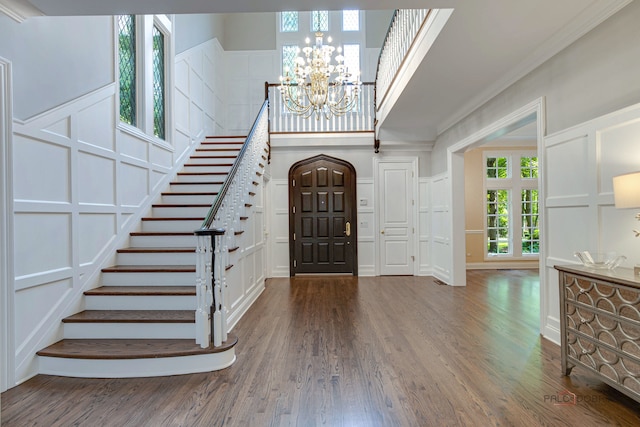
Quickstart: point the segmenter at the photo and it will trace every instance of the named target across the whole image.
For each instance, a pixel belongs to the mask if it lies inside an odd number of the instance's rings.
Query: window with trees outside
[[[515,257],[538,256],[540,240],[538,224],[539,220],[538,203],[538,160],[535,152],[510,151],[506,152],[485,154],[485,180],[486,199],[485,203],[486,225],[486,256],[496,256]]]
[[[119,85],[119,113],[121,129],[157,140],[167,141],[168,131],[167,112],[169,104],[167,87],[170,69],[168,61],[172,47],[172,39],[171,35],[172,21],[165,15],[122,15],[114,17],[117,37],[117,81]]]

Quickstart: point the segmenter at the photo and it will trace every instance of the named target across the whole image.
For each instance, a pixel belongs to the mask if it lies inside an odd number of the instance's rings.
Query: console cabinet
[[[606,383],[639,402],[640,402],[640,278],[635,276],[632,269],[620,268],[613,270],[596,270],[574,265],[570,266],[554,266],[559,271],[561,342],[561,361],[563,375],[569,375],[575,366],[591,371]]]

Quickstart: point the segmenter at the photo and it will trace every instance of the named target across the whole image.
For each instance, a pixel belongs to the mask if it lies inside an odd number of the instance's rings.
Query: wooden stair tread
[[[62,323],[195,323],[195,310],[86,310],[62,319]]]
[[[136,359],[145,358],[176,357],[224,352],[235,346],[238,340],[234,334],[228,334],[227,341],[219,347],[202,348],[192,339],[65,339],[57,342],[36,353],[40,356],[85,359]]]
[[[199,181],[195,182],[171,182],[170,185],[178,186],[185,185],[185,186],[190,185],[220,185],[224,183],[223,181]]]
[[[131,232],[130,235],[133,236],[181,236],[194,235],[194,233],[190,232]]]
[[[217,192],[164,192],[160,194],[163,196],[195,196],[193,195],[201,196],[199,195],[206,196],[215,196],[219,193]]]
[[[225,172],[178,172],[177,176],[178,175],[192,176],[201,175],[205,176],[212,175],[226,175],[229,173]]]
[[[185,166],[183,167],[203,167],[201,166],[208,167],[212,167],[219,166],[230,167],[234,165],[231,163],[224,163],[216,164],[218,163],[213,164],[207,163],[208,164],[202,163],[203,164],[197,163],[188,163],[183,165]]]
[[[187,265],[119,265],[103,268],[101,272],[130,272],[135,273],[158,272],[195,273],[196,270],[195,265],[191,266]]]
[[[240,135],[234,134],[236,135],[208,135],[204,137],[206,141],[206,139],[234,139],[241,138],[246,139],[248,135]]]
[[[238,157],[235,155],[194,155],[190,156],[190,159],[232,159]]]
[[[194,151],[197,152],[216,152],[235,151],[240,151],[240,147],[236,148],[235,147],[233,148],[198,148]]]
[[[155,208],[184,208],[199,207],[197,208],[205,207],[209,207],[212,205],[210,204],[153,204],[152,207]]]
[[[204,220],[204,217],[146,217],[141,219],[143,221],[200,221]]]
[[[137,247],[132,248],[123,248],[116,251],[119,253],[195,253],[195,247],[191,248],[185,248],[159,247],[155,248]]]
[[[196,291],[195,286],[102,286],[84,292],[84,295],[90,295],[94,296],[98,295],[103,296],[192,296],[196,295]]]

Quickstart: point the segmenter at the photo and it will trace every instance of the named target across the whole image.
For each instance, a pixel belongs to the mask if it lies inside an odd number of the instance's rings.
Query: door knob
[[[350,231],[350,222],[346,222],[345,232],[344,232],[347,237],[350,236],[351,232]]]
[[[385,231],[383,230],[381,230],[381,234],[385,234]]]

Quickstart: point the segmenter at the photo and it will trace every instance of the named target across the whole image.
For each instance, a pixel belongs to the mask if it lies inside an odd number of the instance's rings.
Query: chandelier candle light
[[[287,110],[308,119],[314,112],[317,120],[322,116],[329,120],[332,116],[341,116],[353,109],[357,104],[360,87],[359,72],[351,73],[344,63],[344,57],[341,53],[341,47],[337,48],[338,55],[334,58],[336,64],[331,64],[333,52],[337,50],[332,46],[323,44],[323,33],[318,31],[315,35],[315,46],[309,46],[310,38],[306,39],[307,46],[302,49],[304,56],[296,57],[293,71],[286,66],[284,70],[285,75],[280,77],[280,91]],[[331,43],[331,39],[329,36],[326,42]]]

